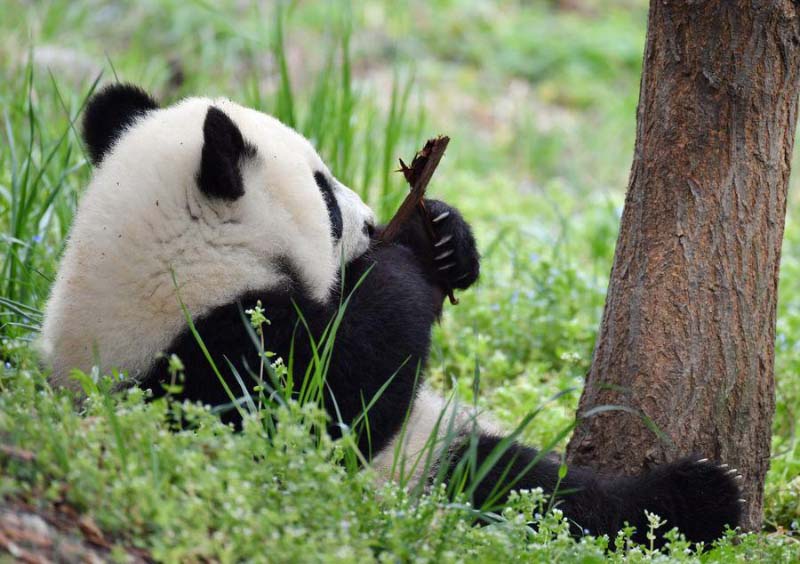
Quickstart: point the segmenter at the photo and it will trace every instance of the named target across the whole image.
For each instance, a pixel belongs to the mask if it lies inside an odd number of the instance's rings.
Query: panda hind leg
[[[550,496],[569,522],[573,535],[591,534],[597,536],[606,534],[613,539],[626,523],[635,527],[633,541],[648,545],[649,525],[645,511],[656,514],[667,523],[657,530],[654,546],[664,546],[663,533],[676,526],[690,541],[709,543],[721,537],[727,525],[734,528],[740,524],[742,503],[737,473],[726,467],[695,456],[659,466],[638,476],[615,478],[601,475],[589,468],[570,464],[566,475],[559,478],[560,461],[552,456],[541,456],[537,450],[514,442],[498,457],[492,454],[502,441],[501,437],[481,435],[471,445],[469,440],[456,451],[451,465],[469,455],[474,456],[478,466],[491,457],[495,463],[478,485],[471,487],[473,505],[478,508],[497,510],[495,506],[504,502],[510,489],[526,489],[541,488],[546,496]]]
[[[645,510],[658,515],[667,523],[658,530],[659,536],[656,545],[663,545],[660,535],[676,526],[691,541],[709,543],[721,537],[726,527],[736,528],[740,523],[743,505],[739,483],[740,477],[737,471],[725,465],[719,465],[704,458],[688,457],[678,461],[658,466],[638,477],[621,479],[609,484],[610,493],[621,498],[631,514],[626,516],[626,520],[637,528],[633,539],[641,543],[647,543],[648,522],[644,514]]]

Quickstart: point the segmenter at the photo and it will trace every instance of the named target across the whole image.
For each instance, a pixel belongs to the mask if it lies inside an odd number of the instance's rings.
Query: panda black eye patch
[[[338,241],[342,237],[343,229],[343,221],[341,211],[331,185],[324,173],[318,171],[314,173],[314,178],[325,201],[330,219],[333,239]]]

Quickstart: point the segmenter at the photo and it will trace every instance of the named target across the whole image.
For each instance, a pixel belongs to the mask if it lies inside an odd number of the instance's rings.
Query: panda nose
[[[374,225],[370,222],[365,222],[363,226],[362,230],[368,237],[373,238],[375,234],[375,229]]]

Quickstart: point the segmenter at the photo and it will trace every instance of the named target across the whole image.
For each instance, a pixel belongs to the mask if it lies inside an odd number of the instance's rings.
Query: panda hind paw
[[[710,542],[721,536],[727,526],[734,528],[740,524],[744,502],[740,486],[742,478],[739,472],[725,464],[718,464],[707,459],[691,457],[660,467],[655,473],[659,477],[650,484],[666,506],[672,510],[673,526],[677,525],[687,536],[690,540]]]

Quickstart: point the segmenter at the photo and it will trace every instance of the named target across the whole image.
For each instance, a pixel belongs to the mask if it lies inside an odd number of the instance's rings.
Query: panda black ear
[[[82,130],[84,140],[88,148],[91,160],[94,165],[98,165],[126,128],[130,125],[139,117],[150,111],[158,108],[158,104],[152,97],[139,87],[129,84],[112,84],[104,88],[92,96],[88,103],[84,114]]]
[[[200,170],[197,176],[198,185],[201,191],[209,197],[234,200],[244,195],[244,186],[241,170],[242,161],[255,155],[256,149],[244,139],[236,124],[220,109],[211,106],[208,110],[203,127],[204,143],[202,150]]]

